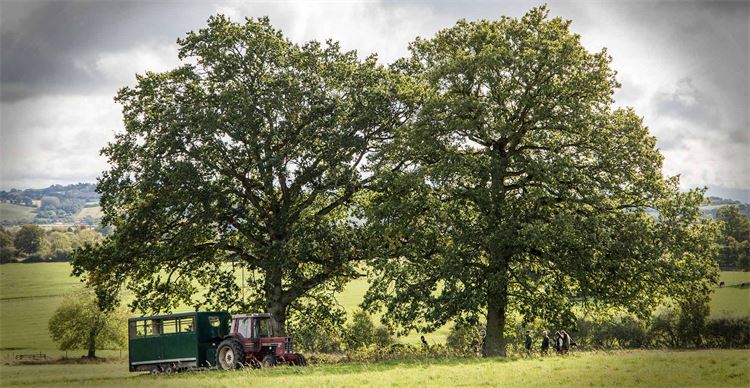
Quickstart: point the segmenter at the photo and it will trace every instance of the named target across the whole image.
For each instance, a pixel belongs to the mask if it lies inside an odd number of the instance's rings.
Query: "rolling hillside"
[[[17,224],[32,223],[36,215],[34,207],[24,206],[8,203],[0,202],[0,225],[10,225]]]

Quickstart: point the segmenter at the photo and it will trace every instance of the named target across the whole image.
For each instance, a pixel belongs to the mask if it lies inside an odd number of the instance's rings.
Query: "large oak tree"
[[[358,274],[356,265],[364,256],[358,246],[362,224],[357,214],[356,197],[374,178],[367,170],[402,119],[392,97],[394,77],[371,56],[361,61],[355,52],[343,52],[336,42],[293,44],[264,18],[239,24],[219,16],[210,18],[206,27],[179,40],[179,57],[188,63],[174,70],[138,76],[136,86],[123,88],[116,99],[123,107],[125,129],[102,151],[111,164],[98,183],[105,224],[114,227],[114,232],[102,246],[85,248],[75,255],[76,273],[87,273],[103,304],[110,304],[124,285],[136,294],[131,307],[147,312],[166,312],[181,304],[236,310],[262,310],[272,313],[282,333],[289,313],[311,306],[318,312],[331,312],[331,293]],[[246,270],[245,299],[237,283],[241,266]],[[204,288],[203,299],[194,297]]]
[[[419,112],[399,136],[397,155],[407,158],[407,169],[394,173],[384,170],[378,175],[383,178],[371,200],[368,217],[377,236],[372,267],[375,280],[365,299],[370,309],[387,308],[385,319],[406,329],[434,329],[452,320],[486,320],[485,355],[505,355],[504,330],[512,313],[529,320],[540,318],[552,323],[571,324],[574,307],[589,309],[622,308],[645,317],[663,298],[706,293],[715,277],[715,225],[699,216],[702,191],[679,192],[677,179],[662,176],[662,158],[654,139],[632,109],[613,109],[613,94],[618,85],[606,51],[590,53],[569,29],[570,21],[548,18],[546,8],[535,8],[519,19],[505,17],[497,21],[460,22],[428,39],[417,39],[410,47],[411,55],[396,66],[414,80],[400,91],[402,100]]]

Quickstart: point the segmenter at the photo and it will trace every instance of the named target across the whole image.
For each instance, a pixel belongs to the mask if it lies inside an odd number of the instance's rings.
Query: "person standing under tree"
[[[561,353],[562,353],[564,342],[564,340],[562,334],[558,331],[556,331],[556,343],[555,348],[558,354]]]
[[[548,331],[544,330],[546,331],[543,331],[543,337],[541,347],[541,353],[542,355],[546,355],[548,351],[550,345],[550,341],[548,335]]]
[[[532,339],[530,335],[530,330],[528,330],[526,331],[525,342],[525,346],[527,354],[527,355],[531,355]]]
[[[422,344],[422,348],[424,349],[428,349],[429,346],[428,343],[423,335],[420,338]]]
[[[568,333],[564,330],[561,332],[563,339],[563,346],[562,346],[564,355],[565,354],[567,354],[570,348],[571,342],[571,338]]]

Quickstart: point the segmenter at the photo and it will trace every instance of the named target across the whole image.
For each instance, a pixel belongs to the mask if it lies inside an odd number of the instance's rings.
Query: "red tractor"
[[[253,367],[270,367],[280,363],[285,363],[292,365],[304,366],[306,361],[303,355],[293,352],[293,342],[291,337],[275,337],[275,329],[270,314],[245,314],[233,315],[229,335],[225,336],[216,349],[216,365],[218,369],[223,370],[237,369],[246,365]]]

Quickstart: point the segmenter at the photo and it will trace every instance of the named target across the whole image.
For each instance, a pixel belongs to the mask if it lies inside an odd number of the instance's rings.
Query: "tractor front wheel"
[[[261,363],[262,367],[265,368],[272,367],[276,365],[277,364],[277,360],[275,356],[273,355],[266,355],[263,359]]]
[[[305,357],[301,354],[296,354],[296,358],[294,362],[295,365],[298,366],[306,366],[307,364]]]
[[[241,344],[232,339],[228,339],[221,342],[217,348],[216,359],[216,364],[219,370],[229,370],[238,369],[242,367],[245,359],[244,350]]]

